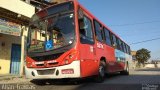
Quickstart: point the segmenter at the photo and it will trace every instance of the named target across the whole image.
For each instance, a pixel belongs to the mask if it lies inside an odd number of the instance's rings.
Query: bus
[[[104,82],[105,74],[108,73],[120,72],[121,74],[128,75],[129,73],[129,60],[131,60],[130,47],[104,24],[95,17],[87,10],[76,0],[71,0],[63,3],[58,4],[47,7],[36,13],[32,17],[29,26],[27,42],[27,53],[25,69],[25,73],[26,77],[34,80],[49,79],[63,79],[68,78],[66,79],[83,78],[93,76],[95,80],[99,82]]]

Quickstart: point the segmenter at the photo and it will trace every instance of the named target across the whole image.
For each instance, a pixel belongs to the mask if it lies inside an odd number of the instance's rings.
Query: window
[[[103,28],[101,31],[101,34],[102,40],[105,44],[105,38],[106,40],[105,36],[105,32]]]
[[[102,26],[96,21],[94,21],[95,31],[96,35],[96,39],[101,42],[103,42],[103,40],[102,36],[103,36],[102,32],[101,28],[102,30]]]
[[[123,42],[123,50],[126,54],[127,53],[126,46],[125,42],[124,44]]]
[[[126,49],[126,53],[128,53],[127,45],[125,45]]]
[[[130,47],[128,45],[128,53],[130,56],[131,52]]]
[[[71,11],[71,13],[64,13],[57,17],[57,15],[54,15],[50,17],[45,17],[44,19],[40,20],[36,20],[30,24],[29,36],[31,35],[29,44],[28,49],[29,52],[39,52],[52,51],[59,48],[65,47],[66,45],[70,45],[74,42],[75,36],[75,30],[74,19],[74,15]],[[55,18],[59,18],[57,19],[55,21]]]
[[[92,25],[91,21],[88,17],[84,16],[83,18],[79,19],[79,23],[80,37],[81,43],[84,43],[93,44],[94,42],[93,38]]]
[[[106,45],[107,44],[111,46],[111,41],[110,34],[109,29],[108,31],[105,27],[104,29],[106,41]]]
[[[123,44],[121,40],[119,38],[119,48],[122,52],[123,50]]]
[[[117,42],[117,49],[120,50],[120,39],[118,38],[116,38]]]
[[[112,46],[116,48],[117,48],[117,43],[116,36],[112,34]]]
[[[128,54],[130,54],[130,48],[127,44],[126,46],[126,49]]]

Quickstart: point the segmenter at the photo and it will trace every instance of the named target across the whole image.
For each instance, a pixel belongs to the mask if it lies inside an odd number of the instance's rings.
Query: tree
[[[141,63],[144,67],[145,61],[146,63],[151,56],[150,53],[150,51],[144,48],[141,49],[136,52],[136,61],[137,59],[139,66]]]

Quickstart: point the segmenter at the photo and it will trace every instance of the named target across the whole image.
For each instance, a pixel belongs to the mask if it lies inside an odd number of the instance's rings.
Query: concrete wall
[[[153,64],[146,64],[145,67],[148,68],[155,68],[155,65]]]
[[[27,32],[27,28],[24,26],[22,26],[23,35],[20,37],[13,36],[9,35],[1,34],[0,32],[0,74],[9,74],[10,72],[11,55],[11,50],[13,42],[15,44],[20,44],[21,46],[21,64],[20,75],[22,75],[23,71],[23,66],[25,58],[25,49]],[[35,13],[35,7],[24,2],[20,0],[0,0],[0,7],[11,11],[18,14],[23,15],[29,18]],[[2,46],[3,41],[5,44],[5,46]]]
[[[157,64],[157,67],[160,68],[160,64]]]
[[[10,73],[10,69],[11,55],[11,48],[13,43],[16,44],[21,44],[21,38],[19,37],[8,35],[0,34],[0,66],[1,70],[0,68],[0,74],[9,74]],[[2,47],[2,43],[5,43],[4,47],[3,45]]]
[[[146,64],[145,67],[148,68],[160,68],[160,64]]]
[[[0,7],[4,8],[11,11],[16,13],[21,14],[27,17],[31,17],[35,12],[35,7],[32,6],[20,0],[0,0]]]

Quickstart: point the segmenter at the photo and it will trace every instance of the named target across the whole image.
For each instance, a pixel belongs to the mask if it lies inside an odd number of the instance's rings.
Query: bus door
[[[80,43],[80,49],[81,65],[81,75],[84,77],[92,75],[96,75],[98,69],[97,65],[98,67],[97,63],[98,64],[96,60],[95,59],[96,54],[95,49],[95,44],[93,32],[92,20],[90,16],[86,14],[83,13],[83,16],[79,16],[78,23],[79,21],[79,27],[80,41],[81,45]]]

